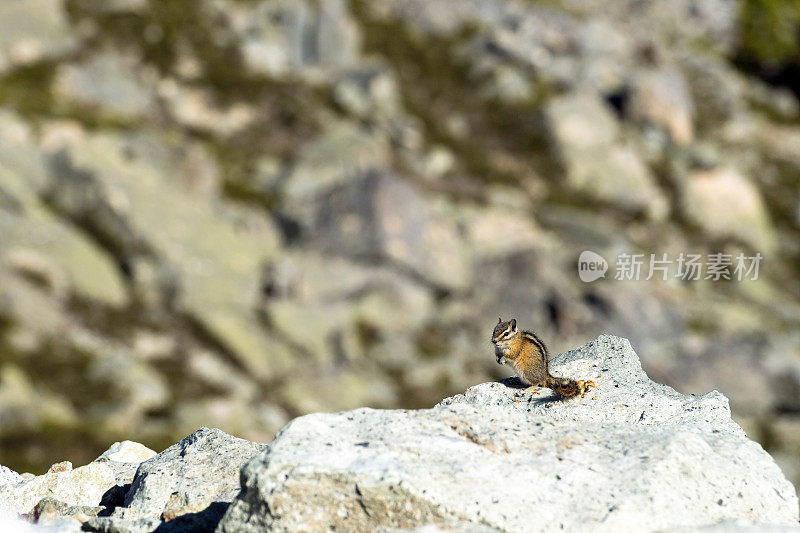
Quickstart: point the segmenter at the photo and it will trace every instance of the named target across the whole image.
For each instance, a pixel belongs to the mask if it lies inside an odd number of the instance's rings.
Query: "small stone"
[[[54,522],[60,519],[67,518],[73,519],[82,523],[90,518],[98,515],[104,508],[100,506],[72,506],[51,498],[45,498],[36,504],[32,512],[34,521],[38,523],[47,523]]]
[[[154,456],[157,452],[139,443],[128,440],[120,442],[116,442],[112,445],[95,460],[96,462],[109,461],[128,463],[140,463],[149,459]]]
[[[73,464],[69,461],[64,461],[52,465],[49,469],[47,473],[48,474],[68,471],[73,469]]]

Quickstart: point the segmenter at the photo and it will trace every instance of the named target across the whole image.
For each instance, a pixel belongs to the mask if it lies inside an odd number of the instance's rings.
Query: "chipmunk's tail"
[[[573,397],[580,394],[582,398],[590,387],[596,387],[593,381],[576,380],[568,378],[558,377],[548,375],[546,382],[544,386],[554,391],[565,398]]]

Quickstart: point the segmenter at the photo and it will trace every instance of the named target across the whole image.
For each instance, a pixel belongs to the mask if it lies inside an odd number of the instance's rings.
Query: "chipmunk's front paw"
[[[596,384],[591,380],[578,380],[578,386],[581,393],[581,398],[585,397],[587,391],[591,388],[597,388]]]

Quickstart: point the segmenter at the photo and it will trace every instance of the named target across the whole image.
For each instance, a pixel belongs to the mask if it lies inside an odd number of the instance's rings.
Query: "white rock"
[[[99,506],[103,494],[109,489],[115,486],[115,475],[107,465],[94,463],[76,469],[50,473],[15,483],[0,486],[0,509],[8,512],[21,514],[30,512],[37,503],[46,497],[51,498],[72,506]]]
[[[23,477],[18,473],[12,470],[7,467],[0,465],[0,486],[4,485],[17,483],[23,480]]]
[[[134,462],[140,463],[149,459],[154,456],[157,452],[139,443],[128,440],[120,442],[116,442],[112,445],[94,461],[98,462],[109,461],[129,463]]]
[[[514,380],[477,385],[431,409],[415,411],[362,409],[334,414],[316,414],[298,418],[283,429],[268,448],[243,467],[241,492],[219,524],[218,532],[309,529],[366,530],[470,523],[510,531],[580,530],[609,531],[625,528],[646,531],[703,526],[738,519],[754,523],[797,524],[798,502],[794,489],[771,458],[731,420],[727,399],[716,391],[700,396],[687,396],[649,380],[627,340],[603,335],[587,345],[554,358],[552,373],[596,381],[598,388],[591,396],[564,401],[544,389],[539,396],[524,394],[515,402]]]

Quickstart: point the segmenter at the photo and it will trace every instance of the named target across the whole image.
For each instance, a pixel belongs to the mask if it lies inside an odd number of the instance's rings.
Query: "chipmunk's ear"
[[[498,318],[498,324],[502,323],[502,318]]]
[[[509,323],[510,327],[512,331],[516,331],[516,319],[512,319]]]

